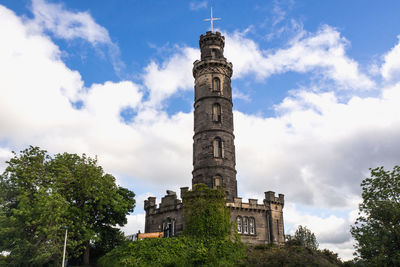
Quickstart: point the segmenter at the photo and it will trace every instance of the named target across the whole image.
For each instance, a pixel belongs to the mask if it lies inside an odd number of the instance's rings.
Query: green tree
[[[363,190],[362,195],[363,200],[359,207],[359,216],[356,220],[355,224],[351,229],[351,233],[357,243],[355,247],[359,257],[372,266],[400,266],[400,166],[395,166],[392,171],[386,171],[382,166],[371,170],[371,177],[364,179],[361,184]]]
[[[287,238],[287,242],[290,244],[298,245],[306,247],[310,249],[317,250],[319,245],[316,238],[315,234],[310,231],[306,226],[299,225],[293,237],[289,235],[285,238]]]
[[[0,251],[6,251],[11,252],[6,259],[10,266],[33,265],[40,265],[51,262],[55,263],[62,253],[60,245],[62,242],[62,235],[59,230],[60,226],[66,222],[65,217],[67,210],[64,204],[64,200],[60,193],[53,189],[55,182],[54,177],[49,176],[48,167],[50,158],[45,152],[36,147],[31,147],[23,151],[19,157],[15,152],[13,158],[8,161],[8,165],[5,171],[0,177]]]
[[[134,193],[115,184],[115,179],[112,175],[104,173],[102,168],[97,165],[97,160],[84,155],[80,156],[66,153],[50,157],[47,152],[36,147],[31,147],[18,154],[14,153],[14,157],[7,162],[8,166],[0,178],[0,251],[10,251],[6,261],[15,266],[33,264],[31,265],[59,264],[62,251],[63,231],[59,229],[61,225],[67,225],[69,229],[67,251],[70,257],[78,257],[83,254],[83,260],[85,264],[89,264],[89,250],[91,246],[107,248],[120,239],[121,233],[115,226],[126,224],[126,215],[134,209]]]

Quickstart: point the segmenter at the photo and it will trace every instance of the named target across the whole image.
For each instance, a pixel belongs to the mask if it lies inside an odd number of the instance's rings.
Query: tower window
[[[216,175],[214,178],[214,188],[218,188],[216,187],[222,186],[222,177],[220,175]]]
[[[250,234],[253,234],[254,236],[255,232],[255,219],[252,217],[250,217],[249,220],[249,230]]]
[[[214,139],[213,143],[213,147],[214,157],[217,158],[222,158],[224,157],[224,153],[223,142],[221,139],[221,138],[218,137]]]
[[[220,92],[221,90],[221,83],[219,78],[218,77],[214,77],[216,78],[213,78],[213,91],[215,91]]]
[[[242,232],[242,218],[239,216],[237,216],[236,220],[237,230],[240,235]]]
[[[214,122],[221,122],[221,108],[220,104],[216,103],[214,105],[213,103],[212,110],[212,117]]]
[[[218,50],[216,49],[212,49],[211,51],[211,55],[212,59],[214,59],[218,57]]]
[[[244,217],[243,220],[243,232],[244,234],[248,234],[248,217]]]

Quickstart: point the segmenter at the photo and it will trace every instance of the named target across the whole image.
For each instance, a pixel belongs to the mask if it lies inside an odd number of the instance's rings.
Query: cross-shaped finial
[[[221,20],[221,18],[213,18],[212,5],[211,8],[211,18],[207,19],[204,19],[204,21],[210,21],[211,25],[211,32],[213,32],[213,21],[217,20]]]

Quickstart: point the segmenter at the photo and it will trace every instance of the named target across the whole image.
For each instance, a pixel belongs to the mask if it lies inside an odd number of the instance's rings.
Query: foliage
[[[202,183],[194,186],[192,191],[186,192],[183,197],[185,225],[184,235],[174,238],[152,239],[148,239],[125,243],[124,245],[116,248],[101,258],[98,262],[103,266],[111,267],[114,266],[237,266],[245,256],[245,245],[240,242],[237,238],[232,238],[236,241],[231,240],[232,226],[230,219],[230,213],[225,204],[225,195],[223,189],[211,189]]]
[[[288,242],[292,244],[299,245],[315,250],[318,249],[318,245],[319,245],[316,239],[315,234],[310,231],[306,226],[302,227],[304,226],[299,225],[293,237],[289,235],[287,236],[286,237]]]
[[[343,264],[337,256],[338,255],[328,250],[322,250],[312,249],[308,247],[292,244],[295,242],[286,242],[284,246],[266,245],[261,245],[253,247],[249,247],[247,251],[247,257],[244,264],[248,266],[283,266],[287,267],[310,266],[324,266],[328,267],[339,266],[343,266]]]
[[[113,244],[106,240],[112,239],[117,240],[121,232],[113,226],[126,224],[126,214],[132,211],[135,205],[133,192],[116,185],[114,176],[104,173],[101,167],[97,165],[97,160],[84,155],[80,156],[66,153],[49,156],[46,151],[32,146],[18,154],[14,153],[14,157],[7,162],[8,166],[0,178],[0,251],[10,251],[7,260],[9,266],[59,264],[61,260],[64,232],[59,226],[68,225],[68,233],[67,252],[70,258],[79,256],[84,252],[88,260],[89,254],[89,244],[104,244],[104,249],[110,249]]]
[[[244,245],[239,242],[233,242],[229,240],[214,240],[209,242],[203,239],[192,238],[192,237],[181,236],[174,238],[150,239],[139,240],[132,242],[127,242],[108,253],[99,260],[99,264],[104,267],[143,266],[233,266],[237,265],[245,255]]]
[[[193,186],[193,190],[185,192],[183,199],[185,226],[185,235],[196,238],[209,239],[226,239],[230,237],[232,232],[232,224],[230,221],[230,212],[225,203],[225,194],[222,188],[212,189],[203,184],[197,184]]]
[[[379,167],[371,170],[371,177],[364,179],[361,184],[363,192],[362,193],[363,202],[359,206],[359,216],[351,230],[352,235],[357,242],[356,249],[359,257],[367,262],[369,266],[400,266],[400,166],[395,166],[392,171],[385,171],[383,167]]]

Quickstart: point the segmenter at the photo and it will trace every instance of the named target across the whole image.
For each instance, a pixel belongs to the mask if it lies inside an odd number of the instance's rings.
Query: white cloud
[[[29,144],[38,145],[52,153],[63,151],[99,155],[99,160],[106,170],[118,176],[130,176],[137,177],[139,181],[145,177],[149,181],[156,181],[162,177],[175,183],[185,184],[191,181],[185,179],[191,168],[191,144],[192,114],[179,113],[169,118],[165,112],[143,106],[140,86],[128,81],[95,84],[88,88],[83,88],[83,82],[78,72],[70,70],[60,59],[60,50],[45,35],[30,31],[30,26],[24,23],[9,10],[0,6],[0,23],[5,26],[0,28],[0,36],[5,38],[0,44],[0,71],[3,77],[0,81],[0,140],[7,140],[9,146],[18,151]],[[119,111],[128,106],[137,111],[136,116],[130,124],[125,124],[120,117]],[[78,110],[71,105],[71,101],[83,100],[83,107]]]
[[[190,11],[191,10],[197,10],[202,9],[207,7],[207,1],[191,1],[189,4]]]
[[[34,20],[42,27],[54,33],[57,37],[69,40],[77,38],[85,39],[94,45],[101,43],[111,43],[111,40],[106,29],[95,22],[91,15],[87,12],[71,12],[66,10],[62,4],[49,3],[45,0],[32,0],[32,10],[35,17]]]
[[[56,4],[47,2],[47,0],[32,0],[32,12],[34,16],[33,20],[29,22],[31,28],[41,31],[48,31],[54,34],[55,37],[67,40],[80,39],[87,41],[92,45],[97,48],[101,45],[105,45],[107,48],[109,57],[116,73],[119,75],[124,67],[124,63],[120,59],[120,51],[118,46],[112,42],[112,41],[107,30],[96,22],[89,12],[72,12],[67,10],[64,5],[60,3]]]
[[[384,79],[388,80],[392,80],[399,76],[400,72],[400,36],[398,36],[399,40],[399,43],[392,48],[389,52],[384,55],[384,62],[382,66],[381,67],[381,73]],[[397,80],[399,80],[398,77]]]
[[[234,62],[234,78],[241,78],[246,75],[253,74],[259,79],[264,79],[274,74],[278,74],[290,71],[294,71],[302,73],[312,71],[318,74],[320,73],[326,79],[334,80],[341,88],[360,89],[370,89],[374,86],[374,82],[364,74],[360,72],[357,62],[349,58],[345,53],[345,49],[348,43],[346,39],[340,36],[340,33],[330,26],[325,25],[314,34],[303,32],[299,33],[289,44],[287,48],[279,49],[275,51],[266,51],[261,49],[253,40],[246,38],[245,34],[238,32],[231,34],[225,34],[226,38],[226,56],[230,61]]]
[[[347,213],[350,215],[346,218],[340,217],[333,215],[318,216],[312,214],[312,208],[309,212],[306,208],[300,209],[293,203],[285,203],[285,224],[291,225],[291,229],[287,229],[286,233],[293,235],[299,225],[305,226],[314,233],[319,244],[319,248],[322,249],[326,248],[332,250],[336,253],[338,253],[342,259],[347,260],[353,258],[352,254],[354,251],[353,247],[354,241],[351,237],[350,232],[350,225],[354,222],[351,215],[353,212]],[[331,210],[325,210],[328,215]]]
[[[126,224],[120,229],[124,232],[125,236],[136,234],[139,230],[142,234],[144,232],[145,222],[145,214],[143,213],[138,213],[140,214],[135,214],[127,215],[127,224]]]
[[[235,113],[237,160],[237,167],[240,174],[239,186],[245,191],[253,192],[264,184],[265,191],[271,189],[286,194],[291,200],[296,202],[327,207],[338,207],[349,208],[354,207],[355,199],[360,191],[359,183],[368,173],[368,168],[383,165],[390,169],[395,163],[400,155],[398,151],[400,144],[397,137],[400,133],[400,119],[395,115],[400,113],[400,108],[397,104],[400,99],[400,83],[384,89],[381,96],[374,98],[365,98],[353,97],[348,102],[342,103],[336,98],[334,93],[314,93],[301,91],[285,99],[281,104],[276,107],[279,115],[273,118],[265,118],[258,116],[250,116],[237,111]]]
[[[156,107],[160,102],[180,90],[191,90],[193,87],[193,78],[191,70],[193,66],[193,62],[200,57],[199,50],[188,47],[177,47],[177,53],[173,55],[167,60],[160,65],[153,61],[146,67],[143,78],[145,86],[149,89],[150,95],[149,104]]]

